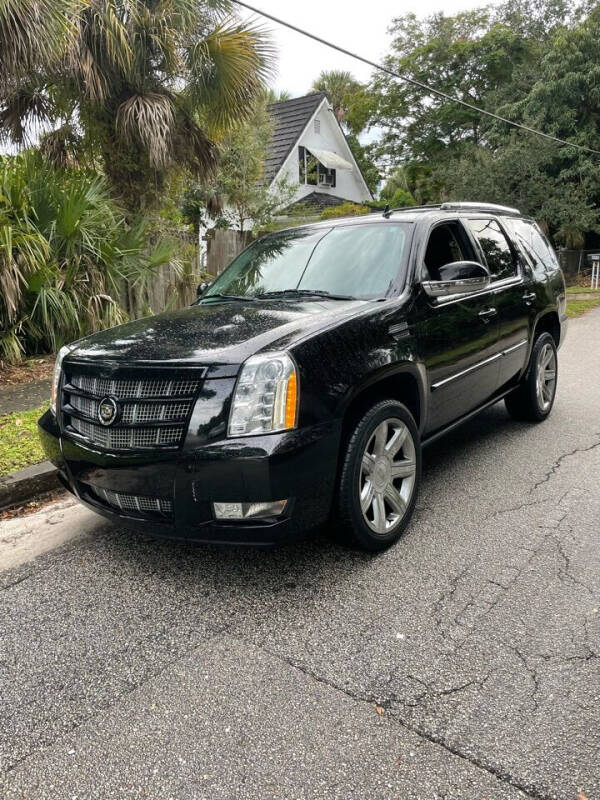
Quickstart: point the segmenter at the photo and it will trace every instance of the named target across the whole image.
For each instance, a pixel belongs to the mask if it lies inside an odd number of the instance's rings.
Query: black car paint
[[[48,456],[59,468],[63,484],[97,512],[145,532],[200,541],[264,545],[286,542],[328,519],[334,494],[343,425],[348,408],[366,391],[374,391],[384,380],[401,390],[404,380],[417,388],[417,424],[425,444],[499,398],[517,383],[528,363],[535,327],[546,314],[559,315],[564,286],[561,272],[536,278],[523,253],[514,249],[519,261],[519,277],[476,293],[439,302],[428,297],[420,285],[423,254],[429,231],[440,222],[462,216],[433,211],[402,218],[414,226],[410,252],[397,295],[380,300],[344,300],[275,298],[257,301],[214,301],[126,324],[82,340],[64,362],[106,377],[126,375],[133,365],[149,374],[201,366],[206,374],[190,416],[184,443],[176,452],[109,453],[71,437],[49,410],[40,421],[41,440]],[[236,377],[243,362],[256,352],[289,351],[300,368],[300,408],[297,429],[281,433],[228,439],[227,424]],[[167,523],[109,510],[81,488],[88,484],[132,494],[174,497],[174,518]],[[240,523],[215,523],[211,502],[256,502],[291,498],[284,517]],[[366,221],[395,225],[393,217]],[[511,222],[497,218],[509,235]],[[480,262],[485,263],[476,243],[471,242]],[[364,220],[349,220],[339,224],[366,224]],[[525,338],[526,345],[504,354]],[[480,315],[493,305],[495,315]],[[565,319],[560,313],[561,339]],[[490,364],[472,368],[488,359]]]

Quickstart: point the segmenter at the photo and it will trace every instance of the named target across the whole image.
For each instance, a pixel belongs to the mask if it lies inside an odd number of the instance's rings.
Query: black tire
[[[505,404],[508,412],[515,420],[534,422],[542,422],[550,415],[553,406],[556,392],[558,371],[558,362],[556,344],[551,334],[544,332],[536,340],[533,347],[528,368],[526,373],[518,387],[505,398]],[[545,382],[545,389],[540,390],[539,384],[540,376],[540,370],[543,366],[542,362],[551,351],[551,360],[554,366],[554,379],[551,386]],[[544,376],[551,373],[544,371]]]
[[[404,405],[390,399],[379,402],[369,409],[356,423],[347,441],[343,455],[334,513],[338,540],[346,545],[366,551],[375,552],[385,550],[398,540],[410,520],[417,500],[421,479],[421,446],[419,433],[413,417]],[[361,489],[365,503],[371,490],[373,498],[372,505],[363,512],[361,505]],[[383,520],[383,531],[377,533],[373,528]],[[375,433],[384,430],[390,434],[389,440]],[[394,455],[393,449],[401,439],[406,436]],[[412,474],[392,476],[400,471]],[[387,441],[391,449],[380,447]],[[366,452],[368,447],[374,452]]]

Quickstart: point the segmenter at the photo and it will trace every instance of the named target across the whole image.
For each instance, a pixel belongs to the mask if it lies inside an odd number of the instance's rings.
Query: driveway
[[[23,520],[0,523],[0,700],[0,795],[8,799],[168,798],[366,798],[505,800],[521,798],[600,799],[600,310],[572,323],[562,351],[559,393],[552,418],[538,427],[514,423],[500,404],[426,451],[424,487],[412,526],[397,546],[377,558],[346,551],[317,536],[295,548],[274,552],[220,551],[146,540],[121,530],[68,503]]]

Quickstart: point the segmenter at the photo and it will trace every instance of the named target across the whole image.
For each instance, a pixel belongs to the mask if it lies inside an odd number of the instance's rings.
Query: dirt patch
[[[0,522],[11,519],[23,517],[44,510],[47,506],[60,500],[64,500],[70,496],[65,490],[59,489],[59,490],[41,495],[35,499],[0,511]]]
[[[43,380],[51,380],[56,356],[48,355],[28,359],[17,364],[13,365],[2,364],[0,371],[0,386],[16,386],[32,382]]]

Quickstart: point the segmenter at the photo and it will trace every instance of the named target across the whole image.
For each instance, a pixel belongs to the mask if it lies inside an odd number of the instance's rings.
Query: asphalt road
[[[0,795],[7,799],[168,798],[366,798],[508,800],[526,797],[600,799],[600,310],[572,323],[566,345],[560,352],[560,388],[552,418],[541,426],[517,425],[498,405],[427,451],[423,491],[414,521],[398,546],[377,558],[346,551],[318,538],[279,552],[220,551],[146,540],[115,528],[74,506],[57,506],[26,521],[0,523],[0,730]]]

